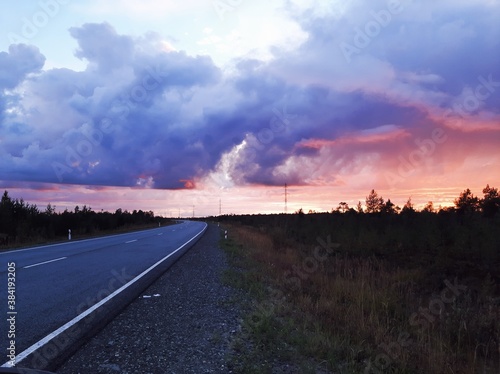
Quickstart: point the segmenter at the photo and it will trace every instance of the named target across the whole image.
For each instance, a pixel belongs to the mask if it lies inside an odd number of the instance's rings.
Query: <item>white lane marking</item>
[[[13,253],[17,253],[27,251],[44,248],[60,246],[65,245],[70,245],[82,243],[92,241],[110,238],[140,233],[146,232],[152,230],[160,230],[157,228],[154,229],[137,231],[129,233],[121,234],[111,235],[88,239],[76,240],[70,242],[66,241],[64,242],[46,245],[26,248],[20,249],[14,249],[0,252],[0,256],[7,255],[11,256]],[[160,228],[161,229],[164,227]]]
[[[135,240],[131,240],[124,243],[127,244],[132,243],[137,241],[137,239],[133,239]]]
[[[62,333],[86,317],[108,301],[136,282],[153,269],[170,257],[183,248],[189,243],[195,239],[206,230],[209,225],[205,223],[205,227],[198,233],[189,240],[167,256],[157,262],[127,283],[102,300],[68,322],[34,344],[16,356],[16,365],[34,352],[39,348],[43,346]],[[12,367],[10,361],[5,363],[1,367]]]
[[[25,269],[37,266],[42,265],[49,263],[66,259],[68,257],[63,257],[55,259],[46,261],[39,263],[34,264],[22,267]]]
[[[156,234],[159,236],[163,235],[163,233],[158,233],[160,234]]]

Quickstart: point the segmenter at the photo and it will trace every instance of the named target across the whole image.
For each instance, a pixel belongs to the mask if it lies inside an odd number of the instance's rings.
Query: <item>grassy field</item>
[[[225,275],[226,282],[244,291],[246,315],[242,332],[233,342],[233,348],[242,354],[233,364],[234,371],[244,373],[309,372],[360,373],[500,373],[500,297],[499,220],[477,217],[461,217],[433,214],[414,213],[413,217],[330,214],[275,216],[234,216],[224,218],[223,226],[229,233],[229,239],[220,241],[233,266]]]

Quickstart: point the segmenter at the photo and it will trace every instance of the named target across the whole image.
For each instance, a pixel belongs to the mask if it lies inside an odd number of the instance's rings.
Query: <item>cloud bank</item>
[[[192,56],[176,50],[154,33],[138,36],[121,35],[108,23],[90,23],[68,30],[79,45],[75,55],[87,63],[86,70],[55,69],[43,70],[45,57],[36,47],[16,43],[0,56],[0,180],[173,189],[194,188],[206,178],[229,181],[237,185],[344,185],[357,178],[369,178],[370,183],[391,187],[422,180],[432,183],[443,176],[478,168],[485,174],[498,177],[500,128],[500,24],[500,6],[492,2],[398,2],[373,1],[369,7],[357,1],[350,1],[342,9],[323,7],[318,11],[289,5],[286,11],[309,37],[295,50],[273,49],[273,59],[263,61],[246,57],[235,60],[230,68],[217,66],[209,56]]]

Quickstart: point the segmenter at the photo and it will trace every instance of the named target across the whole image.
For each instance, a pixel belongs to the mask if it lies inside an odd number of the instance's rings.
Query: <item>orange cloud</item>
[[[320,139],[312,139],[304,140],[298,143],[297,148],[303,148],[318,149],[340,145],[371,143],[392,142],[410,136],[409,132],[394,125],[386,125],[371,129],[351,133],[334,140]]]
[[[192,180],[181,180],[179,181],[184,183],[184,187],[187,189],[194,189],[196,186],[194,181]]]

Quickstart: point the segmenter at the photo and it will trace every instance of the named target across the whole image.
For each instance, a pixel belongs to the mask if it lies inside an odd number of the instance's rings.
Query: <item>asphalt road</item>
[[[4,315],[0,317],[0,366],[8,361],[7,354],[10,340],[7,335],[10,328],[9,318],[15,315],[15,341],[17,355],[23,351],[79,315],[173,252],[203,230],[206,224],[202,222],[185,221],[180,224],[149,230],[105,237],[23,249],[0,254],[0,310]],[[15,264],[15,314],[8,314],[8,265]]]

